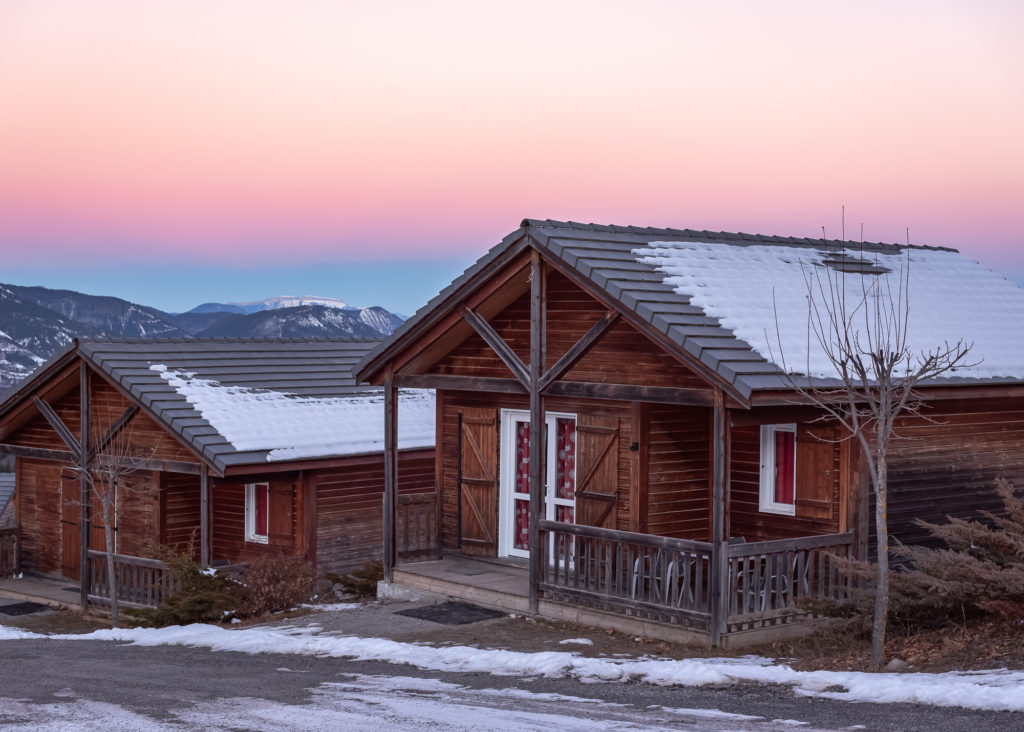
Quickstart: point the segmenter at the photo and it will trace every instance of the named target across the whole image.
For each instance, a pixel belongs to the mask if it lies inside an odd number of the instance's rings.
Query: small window
[[[269,486],[267,482],[246,484],[245,505],[246,529],[246,541],[268,544],[269,510]]]
[[[766,512],[795,515],[796,424],[762,425],[761,433],[760,510]]]

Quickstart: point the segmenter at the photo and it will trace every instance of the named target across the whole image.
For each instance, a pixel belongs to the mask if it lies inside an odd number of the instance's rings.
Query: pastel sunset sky
[[[431,2],[275,0],[0,0],[0,281],[111,294],[169,310],[184,310],[204,301],[257,299],[278,294],[319,294],[411,313],[525,217],[811,236],[839,237],[842,206],[850,239],[904,242],[951,246],[1024,283],[1024,4],[1018,0],[860,0],[848,2],[599,2],[436,0]]]

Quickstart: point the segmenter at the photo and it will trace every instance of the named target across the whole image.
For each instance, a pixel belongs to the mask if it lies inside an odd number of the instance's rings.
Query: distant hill
[[[73,291],[0,284],[0,400],[26,377],[74,338],[103,336],[157,338],[197,336],[244,337],[377,337],[390,334],[404,319],[380,307],[355,308],[333,298],[283,296],[250,303],[206,303],[186,313],[172,314],[114,297],[89,295]]]

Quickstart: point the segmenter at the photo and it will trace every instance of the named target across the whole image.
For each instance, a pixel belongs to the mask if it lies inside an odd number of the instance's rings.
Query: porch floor
[[[41,577],[25,576],[21,578],[10,578],[0,579],[0,597],[22,600],[48,605],[52,607],[62,607],[75,611],[81,611],[80,594],[80,589],[77,581],[68,579],[58,579]]]
[[[438,560],[405,564],[401,564],[394,569],[394,583],[416,589],[454,597],[481,605],[509,611],[527,612],[529,605],[529,571],[525,563],[520,564],[452,554]]]

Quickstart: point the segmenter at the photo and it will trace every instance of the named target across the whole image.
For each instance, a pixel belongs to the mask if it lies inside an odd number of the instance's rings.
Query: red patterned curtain
[[[564,499],[573,499],[575,495],[576,439],[576,425],[574,419],[557,419],[556,424],[556,448],[557,452],[556,463],[556,497]],[[558,506],[556,520],[568,523],[574,523],[574,511],[572,507],[566,506]]]
[[[516,422],[516,441],[515,492],[529,494],[530,434],[530,425],[526,422]],[[512,543],[517,550],[529,550],[529,501],[517,500],[515,502],[515,531]]]

